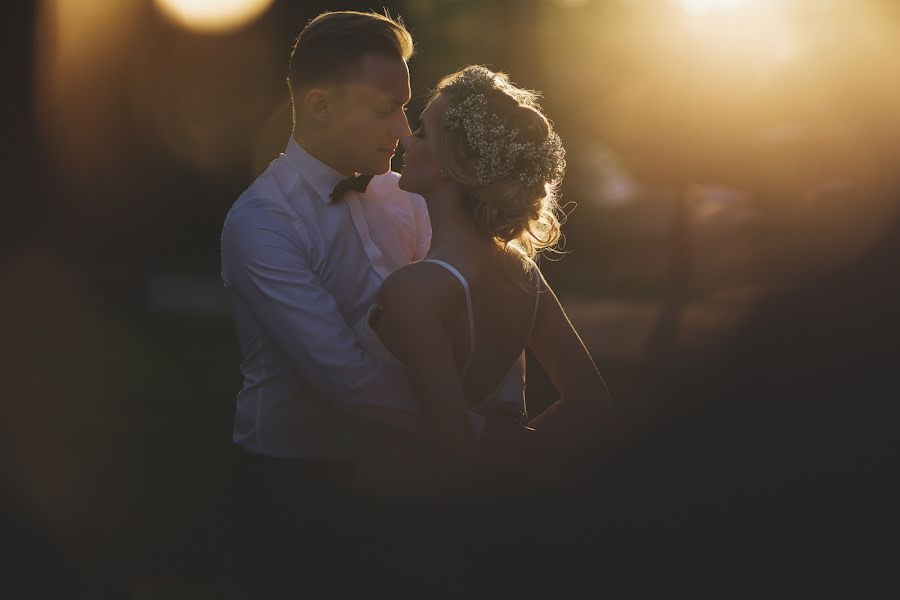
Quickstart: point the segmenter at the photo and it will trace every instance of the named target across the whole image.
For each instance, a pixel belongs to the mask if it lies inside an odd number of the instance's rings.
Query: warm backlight
[[[261,15],[272,4],[273,0],[156,0],[156,4],[165,15],[180,25],[192,30],[208,32],[222,32],[238,28],[250,22]]]
[[[702,14],[714,9],[725,8],[732,8],[743,4],[743,0],[682,0],[682,4],[686,12],[693,14]]]

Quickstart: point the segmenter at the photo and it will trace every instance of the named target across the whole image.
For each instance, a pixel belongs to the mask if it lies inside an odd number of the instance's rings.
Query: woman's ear
[[[327,125],[329,118],[329,108],[330,100],[329,91],[324,88],[311,88],[304,94],[302,103],[304,112],[310,118],[322,125]]]

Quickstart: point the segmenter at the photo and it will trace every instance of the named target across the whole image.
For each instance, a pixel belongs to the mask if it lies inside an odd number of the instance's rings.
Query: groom
[[[334,539],[331,530],[308,534],[328,521],[338,522],[348,514],[341,508],[351,494],[357,439],[364,428],[381,423],[390,431],[424,433],[424,418],[408,384],[361,352],[350,325],[364,317],[383,281],[392,271],[424,257],[429,247],[431,231],[423,198],[398,189],[398,175],[389,169],[399,139],[411,133],[404,109],[411,97],[407,62],[413,54],[413,40],[401,22],[380,14],[345,11],[319,14],[299,34],[291,56],[288,81],[293,105],[294,131],[286,149],[231,207],[222,230],[222,278],[229,295],[243,357],[244,386],[238,395],[233,438],[247,464],[249,493],[268,503],[255,514],[270,514],[275,529],[293,520],[309,541]],[[507,381],[510,400],[521,404],[524,370]],[[328,553],[327,544],[318,544],[316,553]],[[347,549],[331,549],[344,560]]]
[[[222,231],[222,277],[230,297],[243,357],[244,386],[238,396],[233,441],[252,454],[295,460],[346,460],[352,457],[356,420],[347,415],[415,428],[420,414],[401,382],[392,381],[371,358],[360,352],[350,326],[364,316],[385,277],[398,268],[423,257],[430,245],[430,227],[423,199],[399,190],[389,165],[399,139],[410,132],[404,109],[411,96],[406,62],[413,53],[413,40],[401,23],[377,14],[336,12],[322,14],[310,22],[296,40],[290,62],[288,82],[293,104],[294,132],[285,150],[231,207]],[[374,175],[368,182],[355,174]]]

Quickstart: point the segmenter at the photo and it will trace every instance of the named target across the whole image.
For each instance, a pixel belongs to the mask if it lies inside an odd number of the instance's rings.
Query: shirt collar
[[[291,135],[284,154],[289,163],[302,174],[304,178],[313,188],[324,202],[330,202],[330,196],[336,184],[346,177],[344,175],[315,158],[299,145]]]

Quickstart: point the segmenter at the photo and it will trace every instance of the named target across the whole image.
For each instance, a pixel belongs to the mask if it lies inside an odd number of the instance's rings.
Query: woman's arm
[[[606,430],[613,419],[613,408],[611,396],[594,362],[552,289],[542,277],[541,293],[535,325],[528,343],[562,399],[529,423],[538,431],[558,440],[580,445],[602,424]]]

